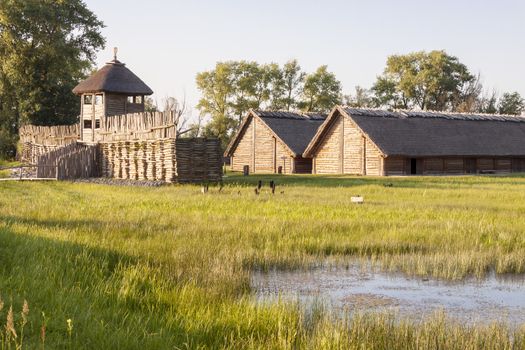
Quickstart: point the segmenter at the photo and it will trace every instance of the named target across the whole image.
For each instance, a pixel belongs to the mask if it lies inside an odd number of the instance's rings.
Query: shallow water
[[[275,302],[280,298],[285,300],[298,301],[307,306],[320,301],[341,315],[358,310],[374,312],[393,311],[400,317],[419,321],[431,315],[442,309],[450,317],[469,324],[490,323],[495,321],[507,323],[510,327],[525,324],[525,276],[497,276],[492,274],[483,280],[467,279],[460,282],[451,282],[413,277],[400,274],[391,274],[382,272],[364,271],[355,266],[348,268],[324,268],[311,271],[299,271],[289,272],[275,271],[267,273],[255,272],[251,281],[258,302]]]

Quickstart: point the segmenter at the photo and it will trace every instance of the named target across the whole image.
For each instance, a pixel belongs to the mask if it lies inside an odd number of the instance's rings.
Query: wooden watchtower
[[[154,93],[147,85],[121,62],[117,58],[117,50],[115,47],[114,54],[114,59],[87,79],[83,81],[73,89],[73,92],[81,97],[80,132],[81,132],[80,139],[85,142],[94,142],[98,141],[97,130],[104,126],[105,118],[110,116],[144,112],[145,105],[144,97]]]

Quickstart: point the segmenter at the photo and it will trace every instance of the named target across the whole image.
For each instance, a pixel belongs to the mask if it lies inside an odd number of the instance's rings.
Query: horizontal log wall
[[[416,158],[416,168],[417,174],[424,175],[453,175],[488,173],[504,174],[514,172],[520,172],[525,171],[525,158],[493,158],[485,157],[479,158],[447,157],[445,158],[433,157],[431,158]],[[384,159],[384,175],[410,175],[412,163],[411,158],[395,157],[388,157]]]
[[[369,139],[365,139],[366,145],[365,144],[366,154],[366,175],[379,176],[383,176],[383,158],[381,154],[377,148]]]
[[[231,159],[231,169],[234,171],[243,171],[244,166],[249,166],[250,173],[276,173],[280,167],[285,174],[303,171],[305,167],[300,165],[300,169],[296,169],[296,163],[286,147],[259,118],[250,117],[250,121],[247,123],[238,143],[233,152]]]
[[[346,118],[341,116],[344,131],[343,144],[343,173],[345,174],[362,175],[364,171],[364,165],[365,139],[353,122]]]
[[[253,162],[252,158],[253,150],[253,132],[254,128],[253,117],[248,123],[245,128],[235,149],[233,155],[231,159],[231,169],[234,171],[243,171],[243,167],[247,165],[252,172],[253,170]]]
[[[315,174],[338,174],[342,173],[341,164],[342,151],[341,150],[341,142],[343,126],[342,117],[338,115],[323,138],[315,156]]]
[[[314,155],[313,172],[317,174],[334,174],[373,175],[378,176],[383,175],[383,158],[381,153],[375,145],[366,137],[363,134],[351,119],[338,115],[334,119],[331,125],[322,139]]]
[[[311,174],[312,172],[312,159],[310,158],[306,158],[298,157],[294,159],[294,165],[295,173],[302,174]]]

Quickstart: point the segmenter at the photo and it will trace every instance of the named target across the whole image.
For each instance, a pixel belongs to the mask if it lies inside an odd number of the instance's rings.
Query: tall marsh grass
[[[492,269],[500,273],[525,273],[525,177],[487,177],[370,179],[349,177],[285,176],[242,177],[230,174],[222,191],[214,187],[204,196],[197,186],[173,186],[157,188],[114,187],[89,184],[61,183],[0,183],[0,294],[12,293],[13,305],[23,305],[23,298],[31,301],[31,310],[24,332],[24,348],[41,348],[43,323],[46,348],[105,349],[213,349],[221,348],[292,349],[377,348],[381,349],[432,348],[525,348],[525,330],[510,330],[503,325],[465,326],[439,315],[421,324],[394,321],[392,315],[358,315],[347,320],[334,319],[326,309],[308,315],[297,305],[282,303],[263,306],[255,303],[250,288],[250,271],[270,269],[305,269],[321,263],[346,264],[361,260],[385,269],[449,279],[460,279],[470,275],[483,276]],[[259,180],[278,180],[277,194],[272,196],[267,188],[257,197],[251,187]],[[363,194],[366,204],[358,206],[350,204],[350,195]]]

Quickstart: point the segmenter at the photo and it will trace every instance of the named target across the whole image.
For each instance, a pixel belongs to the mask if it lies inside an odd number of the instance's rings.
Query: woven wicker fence
[[[164,181],[169,182],[217,182],[222,180],[222,154],[219,141],[214,139],[195,138],[189,139],[171,139],[141,141],[118,141],[101,143],[102,155],[101,160],[102,176],[123,179]]]

